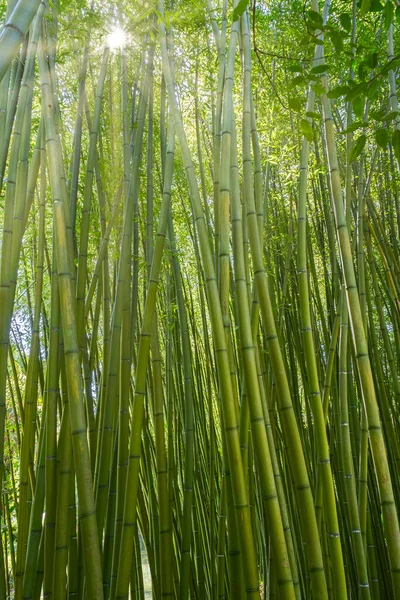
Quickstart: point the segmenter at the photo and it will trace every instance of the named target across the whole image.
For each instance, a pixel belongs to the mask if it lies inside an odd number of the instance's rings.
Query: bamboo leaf
[[[324,65],[318,65],[314,67],[311,69],[311,73],[316,74],[320,74],[324,73],[331,68],[330,67],[330,66],[326,64],[322,64]]]
[[[313,129],[311,123],[306,119],[301,119],[300,124],[300,128],[303,135],[309,142],[313,142]]]
[[[307,113],[306,111],[306,116],[312,119],[321,119],[321,115],[318,113],[314,111],[308,111]]]
[[[327,95],[329,99],[336,99],[347,94],[350,90],[349,86],[345,85],[339,85],[329,91]]]
[[[306,85],[307,83],[307,79],[302,75],[298,75],[292,79],[289,85],[290,90],[291,89],[297,86],[302,85]]]
[[[393,21],[394,13],[394,8],[393,3],[389,0],[385,4],[383,12],[384,18],[384,27],[386,31],[388,30]]]
[[[366,142],[366,136],[367,135],[363,134],[357,140],[352,147],[352,149],[350,153],[349,160],[350,164],[356,160],[363,150]]]
[[[363,93],[367,88],[368,84],[365,82],[361,82],[363,83],[358,84],[351,89],[347,94],[345,98],[346,101],[349,102],[353,101],[355,98],[359,98],[362,97]]]
[[[392,143],[394,154],[398,161],[400,161],[400,130],[396,129],[393,134],[392,139]]]
[[[350,133],[355,131],[360,128],[365,126],[366,125],[362,122],[364,121],[357,121],[353,123],[348,127],[344,130],[341,132],[344,134]]]
[[[309,20],[309,24],[311,24],[314,28],[318,29],[322,29],[323,25],[323,21],[322,17],[320,13],[312,10],[310,10],[306,12]]]
[[[295,63],[291,65],[290,65],[287,67],[289,72],[295,73],[299,73],[303,71],[303,68],[301,64],[299,63]]]
[[[325,88],[320,82],[321,81],[317,81],[316,83],[311,86],[313,90],[315,93],[316,94],[320,96],[326,93],[326,89]]]
[[[291,97],[288,101],[289,107],[296,112],[300,112],[302,108],[303,104],[301,100],[300,99],[295,97]]]
[[[374,51],[368,55],[366,63],[371,69],[375,69],[378,63],[378,52]]]
[[[346,32],[350,32],[352,26],[351,17],[349,13],[344,13],[340,14],[339,18],[342,28],[345,29]]]
[[[331,28],[329,32],[327,33],[327,37],[329,37],[337,53],[340,53],[343,49],[343,39],[340,33],[336,30],[332,28]]]
[[[361,16],[364,16],[370,9],[372,4],[372,0],[362,0],[361,5]]]
[[[389,131],[386,129],[381,128],[376,131],[375,135],[375,139],[379,147],[384,148],[387,146],[389,139]]]
[[[238,20],[244,13],[248,5],[249,1],[250,0],[239,0],[238,4],[236,6],[233,11],[232,16],[232,21],[234,22]]]

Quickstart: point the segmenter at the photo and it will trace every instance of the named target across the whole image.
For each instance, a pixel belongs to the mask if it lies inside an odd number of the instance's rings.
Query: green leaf
[[[319,74],[324,73],[331,68],[330,67],[330,66],[326,64],[322,64],[324,65],[318,65],[314,67],[311,69],[311,73],[315,74]]]
[[[349,86],[345,85],[339,85],[329,91],[327,95],[329,99],[336,99],[347,94],[350,90]]]
[[[349,158],[350,163],[354,162],[361,153],[364,148],[366,141],[366,136],[367,135],[363,134],[357,140],[352,147]]]
[[[303,68],[301,64],[300,63],[296,63],[288,66],[288,71],[294,73],[299,73],[303,71]]]
[[[396,129],[393,134],[392,138],[392,142],[393,150],[397,160],[398,161],[400,162],[400,131]]]
[[[307,83],[307,79],[302,75],[298,75],[291,80],[289,84],[289,89],[293,89],[295,87],[299,85],[306,85]]]
[[[294,97],[290,97],[288,101],[289,107],[296,112],[300,112],[302,109],[302,105],[303,105],[302,101],[298,98]]]
[[[321,115],[318,113],[314,111],[307,111],[306,114],[306,116],[312,119],[321,119]]]
[[[386,31],[388,30],[390,26],[393,21],[394,13],[394,7],[391,1],[387,1],[384,7],[383,13],[384,17],[384,26]]]
[[[388,61],[381,70],[379,75],[384,75],[388,73],[390,70],[394,70],[395,69],[399,66],[400,62],[400,57],[395,57],[395,58]]]
[[[349,13],[341,13],[339,17],[340,23],[342,27],[346,32],[350,32],[352,27],[352,22],[351,17]]]
[[[387,146],[389,139],[389,133],[388,129],[384,129],[382,128],[377,130],[375,134],[375,138],[376,142],[379,147],[384,148]]]
[[[239,0],[238,4],[236,6],[233,11],[232,16],[232,18],[233,22],[237,21],[244,13],[246,9],[249,2],[249,0]]]
[[[368,66],[367,61],[364,60],[360,62],[359,66],[358,64],[357,74],[358,72],[358,77],[360,80],[364,80],[365,79],[368,72]]]
[[[313,142],[313,129],[311,123],[306,119],[301,119],[300,124],[300,128],[303,135],[309,142]]]
[[[364,126],[364,123],[361,121],[357,121],[353,123],[348,127],[344,130],[341,132],[344,134],[351,133]]]
[[[366,61],[368,66],[372,69],[376,68],[376,67],[378,63],[378,54],[377,52],[373,52],[369,54]]]
[[[353,110],[355,114],[358,118],[362,118],[364,111],[364,98],[361,96],[356,96],[353,100]]]
[[[363,96],[368,84],[366,82],[362,82],[362,83],[356,85],[350,90],[346,96],[345,100],[348,102],[354,101],[354,99],[358,97]]]
[[[386,111],[383,109],[376,111],[371,111],[370,115],[373,119],[381,121],[385,119]]]
[[[372,4],[372,0],[362,0],[361,5],[361,16],[364,16],[370,9]]]
[[[322,17],[320,13],[312,10],[308,10],[310,11],[307,11],[307,15],[312,26],[313,27],[317,29],[322,29],[323,27],[323,21]]]
[[[323,95],[326,93],[326,89],[318,82],[317,82],[311,86],[316,95]]]
[[[338,31],[332,28],[331,29],[327,34],[327,37],[329,37],[337,53],[341,52],[343,48],[343,41],[342,37]]]
[[[396,20],[399,25],[400,23],[400,6],[398,6],[396,7],[395,16]]]
[[[384,118],[384,121],[390,121],[394,120],[397,116],[398,115],[398,111],[391,111],[391,112],[387,114]]]
[[[378,1],[380,0],[374,0],[371,6],[370,11],[373,12],[381,12],[383,9],[383,5]]]
[[[371,117],[379,121],[388,122],[395,119],[397,117],[398,113],[397,111],[393,111],[389,113],[387,113],[382,109],[383,110],[373,112],[371,113]]]
[[[379,81],[377,80],[372,80],[368,85],[367,93],[366,95],[370,100],[374,98],[375,97],[379,87]]]

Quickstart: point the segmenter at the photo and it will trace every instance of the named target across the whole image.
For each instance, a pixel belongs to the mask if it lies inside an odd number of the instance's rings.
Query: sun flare
[[[111,50],[120,49],[126,45],[127,38],[126,34],[122,28],[118,27],[113,27],[107,37],[107,43]]]

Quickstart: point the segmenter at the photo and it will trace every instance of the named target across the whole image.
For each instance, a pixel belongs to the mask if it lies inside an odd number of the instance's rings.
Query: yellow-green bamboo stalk
[[[382,430],[378,404],[375,391],[364,328],[351,251],[350,237],[345,218],[335,140],[333,120],[330,101],[324,93],[322,100],[331,188],[334,201],[336,226],[342,266],[345,281],[347,300],[349,308],[350,321],[366,412],[371,446],[381,498],[381,506],[390,562],[392,580],[395,590],[400,584],[400,535],[398,519]],[[327,92],[328,88],[327,76],[322,76],[322,84]]]
[[[84,404],[84,399],[77,338],[74,293],[71,270],[72,258],[71,254],[72,240],[68,240],[67,225],[67,207],[63,204],[67,193],[62,187],[66,180],[61,177],[62,150],[55,124],[53,97],[43,45],[39,49],[39,61],[47,148],[49,160],[49,176],[52,192],[56,246],[56,256],[59,279],[60,301],[60,308],[65,351],[65,364],[69,394],[71,431],[75,463],[79,501],[79,512],[87,589],[89,594],[99,598],[103,597],[101,573],[101,566],[92,482],[89,450],[86,435],[86,422]]]

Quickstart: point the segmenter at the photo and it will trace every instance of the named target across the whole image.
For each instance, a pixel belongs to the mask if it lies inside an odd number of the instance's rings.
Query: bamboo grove
[[[400,3],[393,1],[188,0],[131,2],[6,0],[0,6],[0,248],[0,599],[146,599],[142,559],[148,557],[153,599],[400,599],[400,121],[396,78],[400,65]]]

